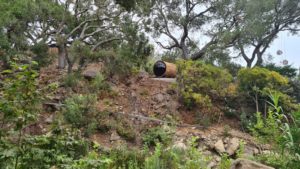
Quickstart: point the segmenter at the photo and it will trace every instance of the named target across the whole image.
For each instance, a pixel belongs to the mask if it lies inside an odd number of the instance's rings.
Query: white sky
[[[274,61],[275,63],[279,63],[283,60],[285,60],[285,59],[289,61],[290,62],[288,63],[293,65],[293,67],[298,68],[300,67],[300,35],[290,35],[292,34],[285,32],[281,32],[283,33],[280,33],[278,38],[274,41],[270,48],[268,49],[267,54],[272,54],[270,55],[274,56]],[[283,50],[283,54],[279,56],[275,53],[279,50]]]

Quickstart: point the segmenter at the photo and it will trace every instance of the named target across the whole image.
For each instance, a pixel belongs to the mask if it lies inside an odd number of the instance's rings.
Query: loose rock
[[[273,168],[268,166],[252,161],[244,159],[237,159],[237,160],[233,162],[230,169],[275,169]]]
[[[91,80],[95,78],[98,72],[93,70],[88,70],[86,71],[85,71],[82,73],[83,77],[89,80]]]
[[[228,149],[227,147],[226,151],[230,157],[231,156],[234,155],[237,150],[238,150],[239,146],[239,139],[235,138],[233,138],[229,141],[228,145]]]
[[[181,150],[187,150],[187,146],[182,142],[178,142],[174,144],[173,148]]]
[[[110,141],[116,141],[121,140],[121,138],[117,133],[116,131],[113,131],[110,138]]]
[[[164,95],[160,93],[156,95],[155,96],[154,100],[160,103],[164,101]]]
[[[224,153],[225,151],[224,144],[222,140],[218,140],[214,145],[214,149],[220,154]]]

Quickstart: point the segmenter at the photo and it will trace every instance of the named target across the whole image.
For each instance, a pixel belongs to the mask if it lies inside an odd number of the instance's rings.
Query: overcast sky
[[[300,66],[300,35],[292,35],[286,32],[284,32],[279,35],[279,36],[273,43],[270,48],[267,52],[267,54],[272,54],[270,55],[274,56],[274,62],[279,63],[283,60],[285,60],[285,59],[289,61],[289,64],[292,64],[294,67],[299,68]],[[283,52],[283,54],[279,56],[276,54],[278,50],[282,50]]]

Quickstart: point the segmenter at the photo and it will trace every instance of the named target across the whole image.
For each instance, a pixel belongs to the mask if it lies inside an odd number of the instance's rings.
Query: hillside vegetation
[[[0,169],[175,169],[235,169],[246,164],[252,167],[292,169],[300,168],[300,79],[299,70],[290,65],[277,64],[265,58],[266,52],[281,32],[288,31],[294,34],[298,33],[300,20],[300,5],[298,0],[288,0],[284,1],[270,0],[263,1],[257,0],[246,1],[240,0],[139,0],[68,0],[64,1],[50,0],[39,1],[33,0],[0,0]],[[158,59],[175,65],[177,69],[176,78],[154,77],[153,66]],[[238,56],[247,64],[237,63],[232,60]],[[197,37],[201,36],[208,41],[199,43]],[[169,40],[160,42],[164,37]],[[151,42],[155,39],[156,45]]]

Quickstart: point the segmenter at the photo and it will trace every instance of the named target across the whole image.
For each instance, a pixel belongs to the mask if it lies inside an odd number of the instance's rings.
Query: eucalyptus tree
[[[182,58],[187,59],[191,58],[196,59],[202,58],[211,46],[217,44],[218,42],[220,31],[224,29],[226,25],[222,25],[222,22],[218,22],[219,19],[215,17],[215,12],[220,8],[222,8],[223,4],[227,2],[222,0],[209,0],[211,1],[203,0],[163,0],[159,1],[156,1],[152,11],[153,19],[153,29],[155,37],[163,37],[169,40],[168,44],[157,42],[162,48],[169,50],[175,49],[179,49],[182,54]],[[203,36],[202,40],[203,39],[209,39],[207,43],[203,44],[205,45],[200,48],[195,37]]]
[[[263,0],[265,1],[257,0],[231,0],[230,5],[223,8],[223,13],[228,13],[236,19],[234,30],[226,32],[226,38],[229,39],[234,40],[234,47],[239,53],[247,63],[247,67],[252,67],[253,65],[260,66],[263,64],[263,56],[273,41],[277,38],[279,33],[285,31],[291,32],[293,34],[297,33],[300,29],[299,25],[300,21],[300,4],[299,0]]]
[[[120,39],[118,28],[122,11],[117,4],[112,1],[108,0],[79,0],[53,1],[51,2],[59,6],[59,15],[47,15],[47,21],[42,24],[48,25],[45,32],[46,39],[53,41],[48,43],[54,43],[58,46],[59,63],[59,68],[64,68],[66,64],[65,61],[67,61],[69,66],[68,69],[72,69],[72,65],[71,60],[68,55],[67,46],[73,43],[73,41],[80,41],[85,44],[91,47],[94,51],[102,45],[109,42]],[[40,23],[37,24],[41,25]]]

